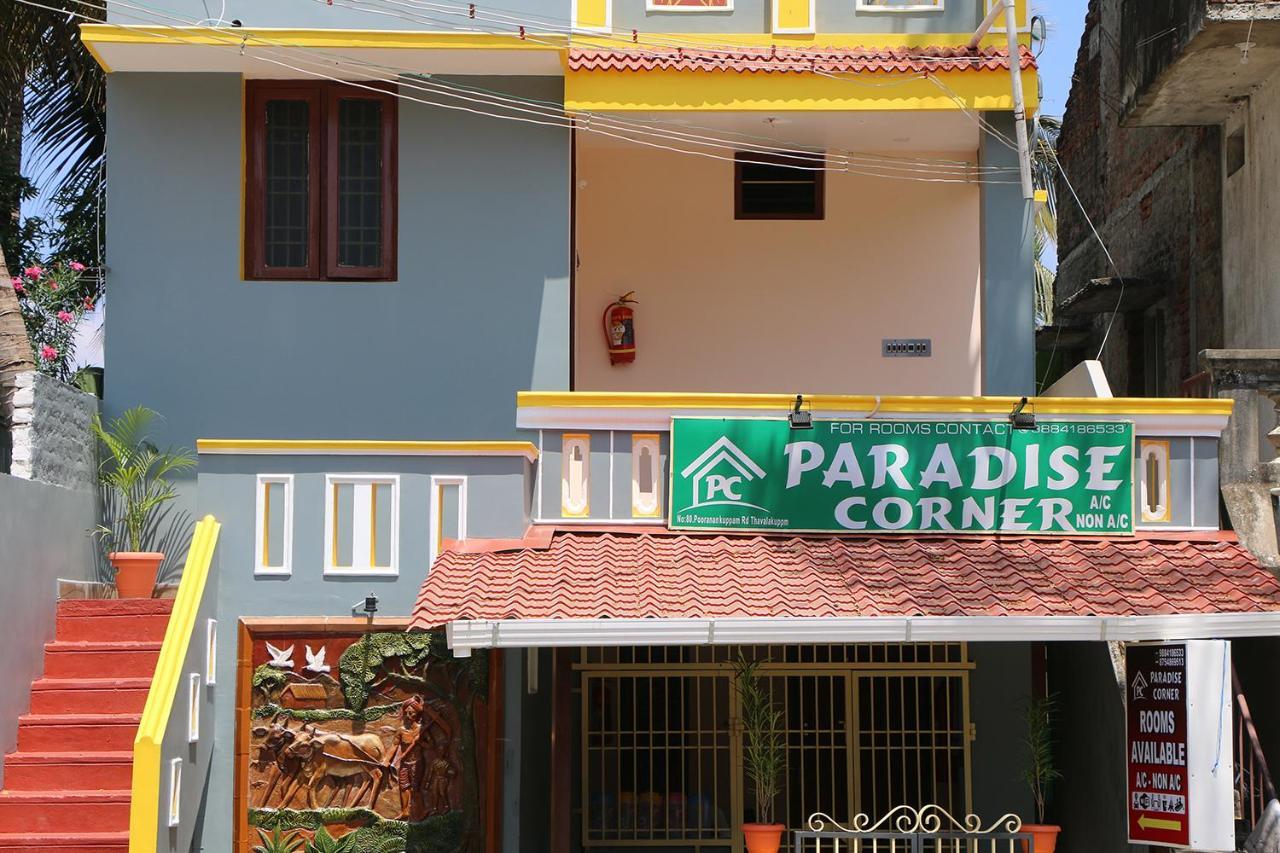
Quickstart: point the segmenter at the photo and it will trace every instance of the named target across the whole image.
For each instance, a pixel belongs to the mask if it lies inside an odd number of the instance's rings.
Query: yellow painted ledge
[[[768,410],[782,414],[794,404],[795,394],[654,393],[649,392],[518,392],[517,408],[687,409]],[[873,410],[882,413],[907,413],[1008,414],[1019,398],[1011,397],[943,397],[804,394],[805,404],[815,410],[859,412]],[[1144,398],[1089,398],[1044,397],[1030,399],[1028,408],[1036,414],[1071,414],[1146,415],[1151,414],[1229,416],[1232,410],[1232,401],[1216,399]]]
[[[568,44],[568,36],[539,34],[537,41],[522,39],[516,34],[498,34],[401,30],[365,30],[309,28],[225,28],[215,31],[211,27],[106,24],[81,24],[80,31],[81,39],[87,46],[109,44],[148,45],[188,45],[211,46],[237,44],[244,40],[268,47],[444,49],[472,49],[563,50]]]
[[[919,74],[874,72],[837,78],[799,73],[759,73],[728,71],[655,70],[638,72],[598,71],[569,71],[565,72],[565,109],[583,111],[836,111],[865,110],[1011,110],[1013,106],[1008,71],[954,71],[935,73],[929,78]],[[1037,77],[1034,68],[1021,71],[1028,113],[1037,110]]]
[[[159,827],[161,793],[165,782],[162,755],[163,742],[204,593],[221,525],[208,514],[196,526],[172,611],[169,620],[134,743],[129,828],[129,853],[156,853]]]
[[[533,443],[521,441],[405,441],[383,440],[316,440],[198,439],[197,452],[204,455],[388,455],[423,456],[521,456],[533,462],[539,453]]]

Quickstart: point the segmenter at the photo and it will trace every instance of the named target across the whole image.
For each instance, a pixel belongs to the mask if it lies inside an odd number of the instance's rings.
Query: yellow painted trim
[[[111,73],[112,69],[100,53],[93,42],[91,40],[83,38],[83,32],[81,33],[82,42],[89,53],[105,73]]]
[[[816,27],[814,16],[816,5],[814,0],[772,0],[772,18],[771,25],[774,34],[812,34]]]
[[[315,440],[197,439],[197,452],[201,454],[265,454],[278,453],[284,455],[308,454],[387,455],[480,455],[523,456],[531,460],[537,459],[537,447],[529,441],[406,441],[366,440]]]
[[[267,46],[325,48],[538,50],[562,50],[568,43],[567,35],[538,35],[537,41],[520,38],[518,34],[494,34],[459,32],[430,32],[403,30],[260,28],[211,31],[209,27],[111,24],[81,24],[81,39],[85,44],[166,45],[188,45],[215,46],[239,43],[247,39],[251,47],[255,41]]]
[[[662,393],[652,392],[518,392],[517,408],[718,409],[735,409],[787,411],[794,405],[795,394]],[[804,394],[805,400],[815,411],[865,411],[874,409],[880,413],[1008,414],[1018,399],[1013,397],[938,397]],[[1130,415],[1149,414],[1227,416],[1232,412],[1232,400],[1223,399],[1141,398],[1088,398],[1031,397],[1028,408],[1036,414],[1089,414]]]
[[[368,484],[370,492],[370,510],[369,529],[370,533],[369,554],[369,568],[378,568],[379,564],[377,560],[377,489],[378,483],[374,482]]]
[[[1145,523],[1158,523],[1167,522],[1172,519],[1171,486],[1172,477],[1171,458],[1171,441],[1167,439],[1143,439],[1138,442],[1138,450],[1139,468],[1142,477],[1146,479],[1146,452],[1149,447],[1163,447],[1164,465],[1164,477],[1161,490],[1161,499],[1160,503],[1163,507],[1163,511],[1159,516],[1149,513],[1147,502],[1141,500],[1140,515],[1140,522]]]
[[[271,507],[270,487],[272,483],[268,480],[263,480],[261,484],[264,490],[263,498],[264,506],[264,512],[262,521],[263,527],[261,565],[265,568],[270,568],[269,553]]]
[[[611,21],[610,7],[613,0],[573,0],[572,4],[573,22],[574,28],[609,29]]]
[[[157,849],[161,787],[163,781],[162,746],[173,703],[181,681],[181,675],[207,581],[221,525],[208,514],[196,525],[186,561],[134,743],[129,828],[129,853],[154,853]]]
[[[719,47],[767,47],[810,48],[827,47],[846,48],[859,47],[876,49],[883,48],[954,47],[966,45],[972,36],[972,32],[956,33],[815,33],[793,34],[758,33],[692,33],[636,32],[637,42],[631,43],[630,34],[599,35],[579,34],[574,36],[572,43],[574,48],[610,48],[619,49],[654,47],[670,50],[672,45]],[[1005,47],[1007,37],[1001,32],[986,35],[981,46]],[[1021,34],[1018,42],[1025,46],[1030,45],[1029,35]]]
[[[658,70],[638,72],[591,71],[565,71],[565,109],[583,111],[739,111],[970,110],[1009,111],[1013,106],[1010,83],[1006,71],[950,71],[932,75],[945,89],[921,74],[878,73],[837,78],[808,74],[756,74],[736,72]],[[1021,72],[1029,112],[1037,108],[1037,77],[1034,68]]]
[[[561,438],[562,464],[562,497],[561,516],[568,518],[585,518],[590,516],[591,486],[590,462],[591,448],[590,433],[564,433]],[[582,486],[585,491],[583,506],[580,511],[573,511],[568,505],[569,488],[567,480],[569,468],[570,456],[568,449],[571,443],[579,443],[584,447],[583,464],[584,481]]]

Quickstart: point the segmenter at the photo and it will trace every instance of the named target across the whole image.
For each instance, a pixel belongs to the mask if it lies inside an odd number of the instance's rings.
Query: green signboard
[[[1076,533],[1127,534],[1133,531],[1133,425],[1129,422],[1040,421],[1034,430],[1016,430],[1004,421],[815,420],[812,429],[792,430],[787,419],[676,418],[672,422],[670,527],[680,529],[846,532],[851,531]]]

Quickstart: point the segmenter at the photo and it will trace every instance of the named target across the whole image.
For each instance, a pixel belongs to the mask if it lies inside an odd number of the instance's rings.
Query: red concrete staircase
[[[20,718],[17,749],[4,760],[4,788],[0,792],[0,852],[57,850],[66,853],[97,853],[127,850],[133,742],[173,602],[153,599],[71,600],[59,602],[55,642],[46,644],[44,675],[32,684],[30,712]]]

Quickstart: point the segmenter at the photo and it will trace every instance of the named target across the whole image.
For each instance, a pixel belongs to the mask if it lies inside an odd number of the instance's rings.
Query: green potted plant
[[[1048,789],[1062,774],[1055,768],[1053,752],[1053,728],[1057,713],[1057,700],[1054,694],[1030,700],[1027,704],[1025,719],[1026,729],[1025,743],[1028,750],[1029,764],[1023,775],[1033,796],[1037,823],[1023,823],[1022,830],[1032,834],[1034,842],[1034,853],[1054,853],[1061,826],[1045,824],[1045,807]]]
[[[782,712],[774,703],[766,685],[758,677],[759,661],[749,661],[740,657],[735,666],[735,688],[739,699],[743,740],[743,759],[745,772],[755,799],[755,822],[744,823],[742,829],[747,850],[751,853],[778,853],[785,825],[773,822],[774,802],[780,792],[785,763],[785,747],[781,730],[783,726]]]
[[[99,480],[108,506],[112,508],[115,522],[100,525],[97,532],[111,550],[107,556],[115,570],[118,595],[123,598],[146,598],[152,595],[159,567],[165,556],[162,552],[143,550],[153,533],[156,514],[163,505],[176,497],[174,485],[168,479],[171,474],[194,467],[196,459],[186,450],[160,450],[149,440],[149,429],[157,414],[146,407],[135,407],[104,424],[100,416],[94,416],[92,428],[101,446],[102,459],[99,471]],[[122,544],[123,550],[113,550]]]

